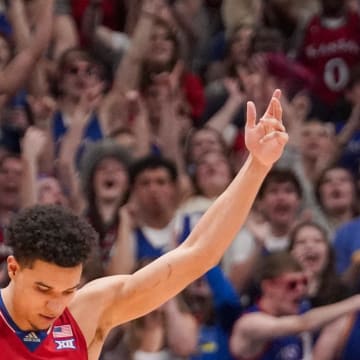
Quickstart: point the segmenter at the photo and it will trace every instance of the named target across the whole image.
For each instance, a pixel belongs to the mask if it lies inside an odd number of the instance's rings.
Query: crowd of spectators
[[[6,258],[11,252],[5,241],[6,226],[19,209],[37,204],[55,204],[68,207],[89,220],[100,236],[84,269],[83,284],[103,275],[130,274],[183,242],[201,216],[230,183],[247,155],[243,134],[247,100],[253,100],[262,114],[275,88],[282,89],[283,122],[290,136],[284,154],[266,178],[246,223],[219,264],[159,309],[111,332],[100,360],[251,359],[359,359],[360,309],[329,324],[323,319],[310,320],[304,325],[299,319],[303,316],[314,319],[313,310],[346,299],[360,291],[360,67],[360,1],[354,0],[0,0],[0,282],[7,283]]]

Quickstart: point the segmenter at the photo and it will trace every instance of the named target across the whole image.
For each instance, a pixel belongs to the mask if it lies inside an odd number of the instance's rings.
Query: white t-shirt
[[[175,360],[179,358],[172,356],[170,352],[168,350],[164,350],[157,352],[149,352],[139,351],[139,350],[135,352],[134,356],[134,360]]]
[[[224,256],[223,263],[223,267],[226,273],[230,270],[230,266],[234,263],[242,263],[246,261],[251,255],[255,251],[256,245],[256,241],[253,236],[247,228],[243,227],[239,232]],[[282,237],[278,237],[271,235],[266,237],[264,245],[266,249],[270,252],[285,250],[289,244],[289,240],[287,236]]]

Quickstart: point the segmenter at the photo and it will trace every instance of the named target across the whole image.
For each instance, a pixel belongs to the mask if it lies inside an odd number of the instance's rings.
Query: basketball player
[[[95,236],[93,230],[85,221],[58,207],[39,206],[21,211],[8,228],[8,241],[13,250],[13,255],[7,258],[7,267],[10,283],[6,288],[1,290],[0,313],[0,358],[33,360],[54,359],[94,360],[98,358],[106,336],[112,328],[148,313],[158,307],[212,267],[217,264],[247,216],[261,183],[275,161],[280,157],[288,137],[282,122],[282,110],[279,99],[280,91],[276,90],[263,117],[256,122],[256,109],[251,101],[247,107],[246,142],[250,154],[242,169],[227,189],[204,215],[187,239],[176,249],[167,253],[155,261],[131,275],[121,275],[102,278],[89,283],[78,291],[83,265]]]

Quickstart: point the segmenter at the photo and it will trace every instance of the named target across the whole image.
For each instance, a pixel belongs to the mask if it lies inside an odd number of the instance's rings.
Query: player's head
[[[11,280],[9,287],[12,298],[12,307],[18,318],[14,319],[21,328],[42,329],[49,327],[54,320],[61,314],[69,303],[80,283],[82,267],[90,252],[92,243],[96,238],[96,233],[86,221],[62,207],[53,205],[40,205],[21,211],[11,222],[6,233],[7,244],[13,249],[13,255],[8,257],[8,273]]]
[[[52,205],[38,205],[22,211],[15,216],[6,230],[6,240],[8,244],[13,250],[13,254],[18,263],[24,267],[31,267],[36,260],[39,260],[54,264],[60,267],[73,267],[83,264],[89,254],[92,242],[96,239],[96,234],[92,228],[85,219],[80,218],[64,207]]]

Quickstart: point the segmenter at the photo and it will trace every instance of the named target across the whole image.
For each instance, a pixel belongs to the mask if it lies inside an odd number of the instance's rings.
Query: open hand
[[[280,102],[281,90],[275,90],[266,111],[261,119],[257,123],[255,103],[251,102],[247,102],[247,118],[245,130],[245,142],[248,149],[252,156],[261,163],[266,166],[270,166],[279,159],[288,140],[288,135],[282,122],[282,108]]]

